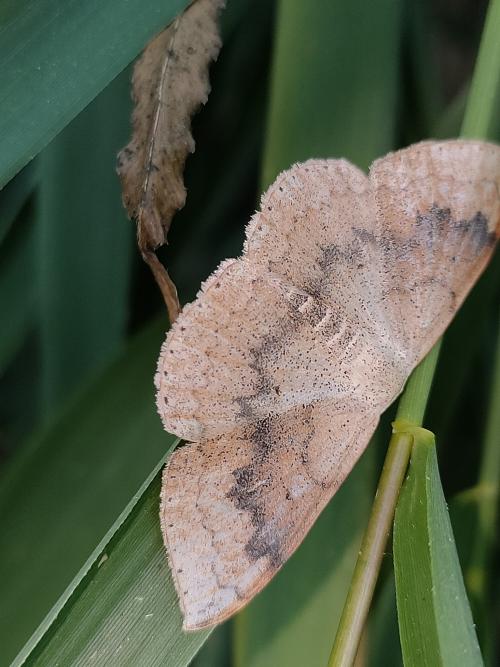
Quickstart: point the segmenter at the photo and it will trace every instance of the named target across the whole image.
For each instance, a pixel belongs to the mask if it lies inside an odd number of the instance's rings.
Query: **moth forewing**
[[[156,378],[158,409],[166,429],[190,441],[172,454],[164,472],[161,505],[161,526],[187,630],[218,624],[243,606],[266,584],[300,544],[318,515],[345,479],[369,441],[381,414],[401,391],[410,372],[442,334],[492,254],[500,227],[500,147],[472,140],[418,143],[374,162],[368,177],[344,160],[311,160],[282,173],[262,198],[261,210],[250,221],[242,257],[224,262],[204,284],[194,303],[187,305],[168,334],[160,356]]]

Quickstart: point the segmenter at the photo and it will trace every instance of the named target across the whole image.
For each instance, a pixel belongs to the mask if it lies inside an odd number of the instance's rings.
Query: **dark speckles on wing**
[[[272,450],[273,446],[273,417],[270,416],[257,422],[251,434],[250,438],[254,448],[255,455],[259,463],[267,461],[268,457]]]
[[[426,237],[428,247],[432,249],[438,239],[446,235],[456,235],[463,237],[470,235],[474,252],[478,255],[488,246],[492,245],[495,241],[495,234],[488,231],[488,219],[481,211],[477,211],[474,216],[467,220],[457,220],[453,218],[450,208],[442,208],[434,203],[428,211],[418,214],[416,220],[417,230],[420,230]]]
[[[451,224],[451,212],[449,208],[442,208],[434,204],[427,211],[418,214],[416,218],[416,228],[418,239],[424,241],[427,248],[432,251],[439,238],[450,232]]]
[[[281,551],[281,541],[276,537],[270,539],[269,536],[256,532],[245,546],[245,551],[251,560],[255,561],[264,556],[269,557],[269,562],[273,568],[278,569],[283,564],[284,560]]]
[[[245,553],[251,561],[255,561],[268,556],[270,565],[274,568],[278,569],[284,561],[282,554],[281,541],[278,535],[270,535],[265,513],[265,504],[261,497],[263,485],[258,483],[258,477],[262,469],[256,461],[248,465],[234,470],[233,475],[235,479],[235,484],[227,495],[234,503],[237,508],[249,513],[254,530],[252,535],[245,546]]]
[[[271,566],[277,568],[283,563],[281,539],[266,520],[265,509],[266,467],[276,447],[285,446],[279,432],[280,415],[271,415],[259,420],[255,406],[262,395],[271,393],[279,396],[279,390],[268,370],[269,365],[275,365],[277,358],[286,353],[289,344],[306,318],[313,327],[326,316],[326,307],[321,299],[325,275],[333,273],[337,266],[354,259],[360,248],[359,240],[354,246],[343,249],[333,245],[323,248],[319,264],[324,275],[323,279],[311,281],[301,286],[289,298],[287,316],[277,323],[273,332],[263,337],[258,346],[250,350],[252,360],[249,365],[256,372],[256,381],[253,395],[234,398],[240,409],[238,416],[250,424],[249,439],[252,445],[252,458],[249,464],[233,470],[234,484],[227,495],[238,509],[249,513],[254,532],[245,547],[245,552],[252,562],[267,556]],[[289,442],[290,446],[300,446],[303,466],[308,464],[308,446],[314,431],[311,424],[311,431],[302,444]],[[337,320],[333,317],[329,327],[338,328]],[[301,306],[307,306],[307,312],[302,313]],[[314,300],[308,305],[311,296]]]
[[[272,484],[274,488],[281,487],[279,468],[274,466],[274,459],[281,461],[288,448],[299,449],[301,462],[306,467],[308,463],[308,448],[315,431],[311,414],[313,406],[302,406],[304,411],[302,419],[303,424],[308,427],[305,435],[300,436],[300,441],[291,433],[286,434],[282,432],[283,426],[282,417],[275,415],[259,421],[249,431],[248,438],[252,446],[252,457],[250,463],[232,471],[235,483],[227,495],[238,509],[248,513],[254,530],[245,547],[245,552],[252,561],[267,557],[272,568],[278,568],[284,562],[282,536],[270,516],[266,498],[268,488]],[[282,489],[289,499],[288,489]]]
[[[478,255],[486,247],[494,244],[496,240],[496,236],[494,232],[489,232],[488,221],[487,217],[482,212],[478,211],[470,220],[458,221],[455,225],[463,233],[471,234],[474,242],[474,246]]]
[[[245,552],[252,561],[265,557],[269,557],[271,566],[278,568],[282,563],[281,544],[278,535],[270,535],[265,516],[265,502],[262,497],[262,493],[268,483],[262,480],[263,466],[268,460],[274,446],[273,429],[273,418],[269,417],[257,423],[251,433],[250,438],[253,449],[252,462],[248,465],[235,469],[232,473],[235,479],[235,484],[227,495],[234,503],[238,509],[248,512],[255,531],[245,547]]]
[[[331,244],[321,248],[322,254],[318,261],[318,265],[325,274],[329,275],[334,271],[337,266],[349,266],[358,260],[361,250],[359,243],[352,243],[343,248],[335,244]]]
[[[309,298],[309,294],[302,292],[291,292],[288,296],[288,301],[292,311],[297,311],[306,303]]]
[[[433,204],[428,210],[419,214],[416,220],[416,235],[411,238],[400,237],[395,233],[386,232],[379,234],[355,229],[352,241],[343,247],[333,244],[323,247],[317,263],[323,276],[298,287],[287,296],[289,309],[286,316],[276,323],[274,330],[260,340],[258,345],[252,348],[250,367],[255,371],[256,377],[252,395],[234,399],[240,409],[239,415],[249,425],[247,434],[252,446],[251,463],[233,470],[234,483],[227,495],[237,509],[248,513],[254,531],[245,546],[245,553],[252,562],[267,557],[271,567],[277,568],[282,564],[284,547],[281,535],[275,530],[266,513],[266,488],[270,483],[268,469],[276,448],[288,446],[279,430],[281,416],[271,414],[261,419],[257,408],[263,395],[279,396],[279,388],[268,369],[276,365],[281,355],[285,355],[290,342],[298,333],[305,318],[311,326],[316,327],[325,320],[328,311],[323,299],[325,281],[330,281],[337,270],[348,266],[355,267],[366,254],[366,246],[379,246],[389,261],[402,260],[421,244],[432,251],[435,244],[454,234],[471,236],[470,248],[479,253],[495,239],[488,231],[488,221],[480,211],[469,220],[455,220],[450,209]],[[307,468],[309,461],[308,445],[315,430],[311,422],[309,435],[302,443],[290,442],[291,446],[299,448],[300,461]],[[322,327],[322,335],[333,335],[339,327],[337,314],[329,308],[327,321]]]
[[[277,356],[285,353],[289,341],[297,329],[298,323],[296,318],[288,317],[277,324],[276,331],[263,337],[259,345],[250,349],[252,360],[248,366],[255,371],[257,378],[253,394],[246,397],[237,397],[233,400],[240,408],[238,415],[239,418],[243,418],[247,423],[255,421],[258,419],[253,406],[254,402],[262,396],[271,392],[276,392],[276,388],[272,379],[266,369],[269,361],[274,362]]]
[[[331,271],[334,266],[341,260],[343,254],[339,246],[335,244],[332,244],[321,248],[322,254],[318,261],[318,265],[320,269],[326,272]]]
[[[255,397],[255,394],[249,397],[238,397],[233,400],[239,407],[239,411],[237,415],[237,418],[245,420],[247,422],[252,422],[256,417],[255,411],[252,405],[252,403]]]
[[[313,305],[308,312],[308,320],[310,324],[315,328],[319,323],[323,321],[328,311],[327,307],[321,301],[316,301]]]
[[[374,244],[377,239],[374,233],[367,229],[353,227],[352,231],[355,237],[357,238],[362,242],[366,244]]]

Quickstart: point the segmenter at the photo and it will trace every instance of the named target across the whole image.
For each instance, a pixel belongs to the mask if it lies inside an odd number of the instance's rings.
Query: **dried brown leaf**
[[[129,216],[137,221],[138,244],[144,258],[150,265],[161,288],[170,280],[166,274],[161,278],[156,258],[152,258],[152,251],[165,243],[173,215],[185,204],[186,192],[183,180],[184,165],[188,154],[194,150],[194,141],[191,132],[191,117],[207,99],[210,89],[208,71],[211,61],[217,57],[221,44],[217,24],[218,11],[224,4],[223,0],[197,0],[166,29],[149,43],[135,67],[133,77],[133,97],[135,104],[133,119],[134,130],[132,140],[118,155],[118,173],[122,181],[123,199]]]

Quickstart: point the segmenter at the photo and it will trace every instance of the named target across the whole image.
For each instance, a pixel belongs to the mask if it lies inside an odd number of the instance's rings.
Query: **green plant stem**
[[[390,530],[399,493],[409,461],[413,437],[407,433],[396,433],[391,438],[368,526],[362,543],[348,595],[343,611],[330,657],[328,667],[348,667],[353,664],[374,591],[387,538]],[[500,0],[491,0],[486,20],[460,136],[485,139],[495,133],[498,121],[498,103],[500,95]],[[439,341],[412,374],[399,403],[396,420],[404,420],[416,426],[421,426],[437,362],[440,346]]]
[[[364,624],[368,613],[392,522],[399,493],[409,461],[414,437],[409,433],[399,432],[393,434],[390,441],[368,525],[360,549],[347,599],[345,604],[328,665],[332,667],[349,667],[355,659]],[[415,426],[421,426],[439,353],[440,343],[439,341],[412,374],[409,379],[398,406],[396,421],[406,421]]]
[[[411,375],[399,402],[396,417],[396,421],[403,420],[407,421],[416,426],[421,426],[422,424],[439,355],[441,344],[441,340],[439,340]]]
[[[329,661],[329,667],[350,667],[354,661],[376,582],[391,525],[399,492],[408,463],[413,442],[413,435],[398,432],[392,436],[390,442],[369,521],[358,556],[351,584]]]

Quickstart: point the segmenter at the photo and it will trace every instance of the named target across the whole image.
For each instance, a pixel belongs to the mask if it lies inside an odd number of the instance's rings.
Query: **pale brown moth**
[[[401,391],[409,374],[443,333],[492,254],[500,229],[500,147],[483,142],[457,141],[421,143],[374,161],[368,177],[346,160],[311,160],[281,173],[262,198],[261,208],[248,224],[243,256],[223,262],[204,284],[196,300],[184,308],[162,347],[156,378],[158,409],[166,429],[189,442],[175,451],[165,468],[161,498],[161,527],[187,630],[218,624],[246,604],[267,583],[301,543],[316,518],[350,472],[373,433],[380,416]]]

